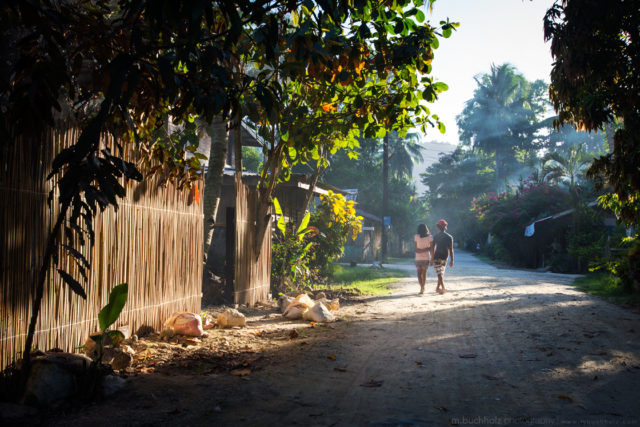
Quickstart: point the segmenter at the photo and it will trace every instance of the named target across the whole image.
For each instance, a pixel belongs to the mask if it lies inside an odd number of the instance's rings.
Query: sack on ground
[[[204,333],[202,325],[202,321],[200,316],[194,313],[179,311],[173,314],[164,324],[166,328],[172,328],[175,333],[178,334],[193,336],[200,336]]]
[[[302,318],[304,313],[310,309],[304,304],[295,302],[292,302],[286,309],[282,316],[290,320],[294,320]]]
[[[278,306],[279,308],[281,313],[284,313],[288,307],[294,300],[294,298],[283,294],[278,299]]]
[[[303,314],[303,319],[308,321],[319,322],[331,322],[335,321],[335,317],[327,308],[321,301],[317,301],[312,308],[307,311]]]
[[[321,302],[326,306],[329,311],[335,311],[339,309],[340,305],[339,298],[336,298],[332,300],[329,300],[325,298],[321,298],[323,299],[316,299],[316,302]]]
[[[297,303],[305,305],[309,309],[313,307],[314,303],[314,301],[305,293],[301,294],[300,294],[294,299],[293,303]]]
[[[246,325],[246,317],[236,309],[227,308],[222,314],[218,315],[216,323],[220,328],[227,327],[232,327],[236,326],[245,327]]]

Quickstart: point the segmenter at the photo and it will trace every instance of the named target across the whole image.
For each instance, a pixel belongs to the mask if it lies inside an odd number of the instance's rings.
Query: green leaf
[[[306,212],[306,213],[302,220],[300,225],[297,230],[298,238],[298,240],[302,240],[303,237],[305,233],[302,232],[306,230],[310,219],[310,212]]]
[[[405,28],[404,23],[402,20],[397,20],[395,25],[394,28],[394,32],[397,34],[402,33],[402,32],[404,29]]]
[[[103,332],[117,320],[127,300],[128,288],[128,283],[122,283],[113,288],[110,294],[108,304],[104,306],[98,314],[98,318],[100,327]]]
[[[447,27],[443,29],[442,34],[444,38],[449,38],[451,36],[452,32],[452,31],[451,27]]]
[[[309,242],[303,249],[300,254],[299,259],[301,260],[306,256],[309,249],[313,244],[315,242]]]
[[[443,134],[446,132],[446,128],[444,124],[441,122],[437,122],[437,126],[440,132]]]
[[[447,84],[443,82],[436,82],[432,85],[436,91],[440,92],[448,90],[449,88]]]
[[[431,102],[435,100],[435,93],[432,86],[431,85],[426,87],[422,94],[423,99],[426,101]]]
[[[286,142],[289,140],[289,133],[288,131],[282,134],[281,135],[281,139]]]
[[[278,229],[280,230],[283,236],[286,236],[286,227],[283,213],[280,205],[278,199],[274,197],[273,200],[274,208],[275,212],[278,217],[277,224]]]
[[[416,18],[419,23],[420,23],[424,22],[425,18],[425,14],[420,10],[418,9],[416,13]]]

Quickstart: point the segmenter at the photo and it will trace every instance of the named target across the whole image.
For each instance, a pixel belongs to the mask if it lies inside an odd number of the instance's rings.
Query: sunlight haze
[[[546,11],[554,2],[550,0],[438,0],[433,7],[433,14],[427,16],[433,25],[438,25],[440,21],[448,18],[453,22],[459,22],[461,27],[448,39],[441,39],[440,46],[435,52],[433,64],[433,75],[435,80],[447,83],[450,89],[442,94],[437,102],[429,106],[431,112],[438,115],[448,128],[444,135],[433,129],[423,137],[423,141],[436,141],[458,144],[458,131],[455,121],[456,116],[462,111],[465,102],[472,97],[476,86],[474,76],[488,72],[492,64],[512,63],[529,81],[542,79],[548,83],[552,60],[549,50],[549,44],[544,42],[543,33],[543,18]]]

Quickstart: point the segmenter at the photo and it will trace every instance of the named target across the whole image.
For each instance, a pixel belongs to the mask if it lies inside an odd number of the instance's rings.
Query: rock
[[[84,345],[83,351],[86,355],[95,360],[99,356],[100,346],[92,337],[98,337],[103,334],[100,332],[93,332],[87,339]],[[103,339],[104,339],[103,346],[105,347],[114,345],[111,339],[108,335],[105,335]]]
[[[133,356],[129,353],[119,349],[120,350],[113,358],[110,363],[111,366],[114,371],[117,371],[125,369],[131,365],[133,358]]]
[[[111,364],[113,360],[116,356],[122,352],[123,351],[119,348],[109,347],[103,349],[103,352],[101,362],[105,364]]]
[[[323,292],[318,292],[316,295],[316,300],[320,300],[325,299],[327,298],[325,293]]]
[[[54,363],[44,362],[34,364],[31,369],[23,398],[24,403],[43,406],[48,406],[59,400],[63,400],[69,397],[74,391],[74,374]]]
[[[67,353],[49,353],[33,360],[31,370],[25,388],[25,392],[22,399],[24,403],[42,406],[48,406],[60,400],[64,400],[76,392],[77,376],[81,375],[91,364],[92,360],[86,356]]]
[[[220,328],[227,327],[233,327],[237,326],[244,327],[246,326],[246,317],[236,309],[227,308],[222,314],[218,315],[216,323]]]

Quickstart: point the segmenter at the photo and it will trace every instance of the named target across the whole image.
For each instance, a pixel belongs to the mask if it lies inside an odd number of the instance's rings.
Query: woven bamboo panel
[[[259,301],[266,301],[269,297],[271,265],[271,221],[267,226],[267,231],[264,235],[259,257],[255,259],[253,251],[255,236],[255,219],[257,211],[257,191],[242,183],[240,179],[236,178],[235,183],[236,192],[235,239],[235,255],[234,300],[235,304],[247,304],[252,306]]]
[[[86,289],[87,301],[75,295],[61,280],[53,268],[49,272],[34,341],[35,348],[44,349],[57,347],[67,351],[73,350],[84,343],[89,333],[98,330],[97,312],[107,301],[112,288],[123,281],[129,284],[128,299],[117,326],[128,324],[132,332],[145,323],[158,329],[170,314],[177,310],[199,311],[201,302],[203,218],[201,204],[189,202],[189,190],[177,189],[171,182],[161,187],[156,176],[139,183],[133,181],[126,183],[127,197],[121,200],[117,211],[111,208],[98,215],[94,222],[96,242],[93,251],[84,246],[81,251],[91,263]],[[55,186],[56,178],[46,180],[53,158],[63,148],[73,143],[80,134],[77,129],[51,131],[39,141],[20,141],[14,145],[0,147],[0,322],[0,369],[21,356],[32,311],[35,283],[42,260],[48,234],[59,213],[56,192],[50,208],[46,202],[50,191]],[[59,266],[84,283],[71,258],[61,250]],[[110,147],[113,142],[106,136],[102,143]]]

